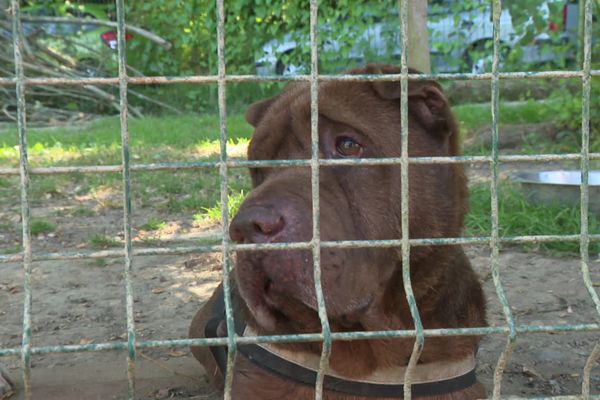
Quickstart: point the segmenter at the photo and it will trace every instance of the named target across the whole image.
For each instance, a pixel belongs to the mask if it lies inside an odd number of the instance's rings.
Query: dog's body
[[[396,248],[360,248],[356,249],[323,249],[321,253],[322,287],[332,332],[413,329],[413,324],[403,288],[400,251]],[[305,250],[238,252],[233,297],[247,324],[257,334],[265,335],[321,332],[321,327],[317,312],[311,251]],[[373,82],[325,82],[319,86],[319,131],[320,159],[400,157],[400,83],[389,81]],[[400,165],[374,166],[333,166],[320,168],[320,231],[322,240],[380,240],[401,238]],[[312,234],[310,168],[259,168],[251,170],[253,189],[230,226],[230,237],[238,243],[309,242]],[[459,246],[416,246],[411,249],[411,281],[424,328],[448,328],[485,326],[485,306],[481,288],[468,260]],[[460,237],[467,200],[466,179],[460,164],[411,165],[409,169],[410,238]],[[276,97],[254,104],[245,115],[255,129],[248,153],[250,160],[310,159],[310,92],[307,84],[292,84]],[[458,155],[459,151],[456,123],[439,85],[430,81],[409,83],[409,153],[410,157]],[[413,338],[357,341],[334,341],[330,361],[330,372],[347,380],[362,380],[375,372],[406,366],[413,349]],[[314,399],[314,389],[266,371],[242,355],[237,356],[233,378],[233,399]],[[427,337],[420,359],[421,369],[434,364],[439,370],[473,356],[478,341],[476,337]],[[218,295],[214,296],[197,314],[190,329],[190,337],[205,337],[205,327],[211,318]],[[222,376],[209,349],[195,346],[193,352],[216,385],[222,385]],[[272,349],[294,354],[320,354],[321,346],[317,343],[271,344]],[[482,386],[475,384],[433,398],[469,399],[485,396]],[[326,389],[324,398],[332,400],[368,398]],[[398,73],[397,69],[384,66],[370,66],[351,73]],[[216,335],[226,335],[222,323]]]

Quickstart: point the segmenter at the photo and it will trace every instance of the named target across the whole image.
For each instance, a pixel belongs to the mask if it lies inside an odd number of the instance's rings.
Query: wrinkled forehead
[[[369,82],[337,82],[320,82],[318,96],[318,113],[320,118],[324,117],[331,121],[345,124],[367,135],[373,132],[380,133],[394,127],[399,127],[399,102],[386,100],[378,96]],[[255,130],[249,151],[250,158],[257,159],[267,156],[266,151],[270,149],[278,148],[284,138],[292,135],[301,142],[310,141],[311,123],[311,104],[310,85],[306,83],[297,83],[287,87],[270,106]]]

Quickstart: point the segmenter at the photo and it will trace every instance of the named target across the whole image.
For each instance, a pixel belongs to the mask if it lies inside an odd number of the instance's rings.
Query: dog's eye
[[[341,136],[336,139],[336,150],[338,154],[344,157],[360,157],[363,152],[363,147],[357,142],[353,139],[349,137]]]

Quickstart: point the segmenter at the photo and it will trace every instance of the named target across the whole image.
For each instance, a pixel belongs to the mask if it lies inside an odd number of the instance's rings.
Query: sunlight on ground
[[[218,140],[210,141],[207,140],[196,145],[195,148],[195,155],[202,157],[207,157],[214,156],[220,154],[220,143]],[[234,141],[230,140],[227,145],[227,154],[232,157],[245,157],[246,155],[249,139],[241,138]]]
[[[32,166],[59,165],[74,164],[74,161],[90,159],[102,164],[103,158],[111,159],[120,154],[120,144],[115,143],[110,145],[96,145],[84,147],[72,146],[63,146],[60,142],[49,146],[38,142],[28,148],[28,152],[29,160]],[[17,147],[11,147],[5,146],[0,148],[0,161],[9,165],[16,166],[19,159],[19,152]]]
[[[153,230],[145,230],[141,229],[139,233],[135,239],[171,239],[180,233],[183,229],[180,221],[170,221],[165,223],[163,227]]]
[[[75,196],[75,199],[80,202],[83,202],[95,200],[98,204],[98,208],[116,208],[121,207],[120,200],[121,202],[121,191],[119,187],[103,186],[92,188],[88,194],[83,195],[79,196]]]
[[[98,144],[75,146],[66,146],[58,142],[50,146],[39,142],[29,147],[28,152],[30,162],[32,166],[70,165],[119,163],[121,156],[120,142],[108,145]],[[137,162],[158,161],[172,161],[176,160],[183,161],[189,158],[193,159],[214,157],[220,155],[220,142],[216,140],[207,140],[185,147],[175,147],[167,145],[159,145],[152,147],[151,151],[145,147],[132,147],[132,158]],[[4,145],[0,144],[0,164],[14,167],[18,166],[19,154],[18,147]],[[227,152],[230,157],[245,157],[249,140],[244,138],[229,140],[227,148]]]

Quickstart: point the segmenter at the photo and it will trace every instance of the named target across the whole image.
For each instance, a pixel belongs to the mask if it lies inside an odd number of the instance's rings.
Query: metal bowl
[[[552,171],[526,172],[517,173],[512,176],[513,181],[520,183],[523,189],[524,195],[529,201],[552,205],[559,205],[580,206],[580,196],[581,174],[580,170],[554,170]],[[600,171],[591,170],[588,175],[589,199],[589,210],[600,215]]]

